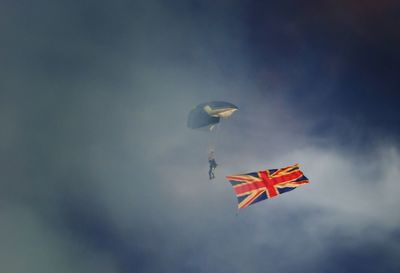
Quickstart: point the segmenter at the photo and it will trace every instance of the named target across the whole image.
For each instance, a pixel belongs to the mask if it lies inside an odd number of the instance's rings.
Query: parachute
[[[204,129],[208,131],[216,131],[212,129],[220,122],[221,118],[229,118],[232,114],[238,110],[238,107],[229,102],[219,101],[212,101],[205,103],[201,103],[191,110],[188,117],[187,126],[192,129]],[[210,180],[215,178],[214,171],[217,166],[214,156],[214,144],[210,141],[208,149],[209,155],[208,160],[210,165],[209,168],[209,176]],[[215,137],[215,133],[211,134]]]
[[[221,118],[227,118],[231,116],[234,112],[238,110],[238,107],[229,102],[219,101],[210,101],[212,102],[202,103],[198,105],[193,109],[190,112],[188,117],[187,126],[192,129],[199,129],[206,128],[211,131],[215,125],[219,123]]]

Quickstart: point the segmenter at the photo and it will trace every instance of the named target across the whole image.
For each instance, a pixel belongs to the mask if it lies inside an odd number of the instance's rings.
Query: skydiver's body
[[[217,164],[214,157],[214,152],[212,151],[211,150],[208,157],[209,165],[209,178],[210,180],[214,178],[215,178],[214,171],[217,166]]]

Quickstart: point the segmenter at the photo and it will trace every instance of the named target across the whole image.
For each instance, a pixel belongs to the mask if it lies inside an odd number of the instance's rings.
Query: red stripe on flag
[[[240,195],[244,193],[256,190],[263,188],[265,188],[265,184],[261,181],[248,182],[246,181],[247,183],[236,186],[234,186],[235,193],[238,195]]]
[[[260,170],[259,175],[262,179],[267,190],[268,197],[271,198],[278,195],[278,193],[275,187],[273,186],[278,183],[275,183],[270,179],[266,171],[261,171]]]
[[[302,176],[304,174],[300,171],[297,171],[284,175],[274,177],[274,176],[271,178],[270,179],[274,185],[284,182],[288,182],[296,179]]]

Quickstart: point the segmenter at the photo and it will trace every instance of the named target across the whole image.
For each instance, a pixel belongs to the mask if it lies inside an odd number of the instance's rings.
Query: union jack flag
[[[303,172],[299,168],[299,164],[289,166],[279,169],[274,169],[266,170],[244,174],[234,175],[226,177],[232,185],[237,196],[238,200],[238,209],[243,208],[263,200],[272,198],[278,195],[292,190],[304,184],[309,183],[308,178],[304,176]]]

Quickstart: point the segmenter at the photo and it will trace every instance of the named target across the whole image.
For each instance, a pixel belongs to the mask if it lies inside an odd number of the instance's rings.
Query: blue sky
[[[2,35],[0,77],[0,137],[1,181],[0,271],[10,273],[43,272],[105,272],[109,273],[148,272],[398,272],[400,247],[398,207],[400,168],[398,91],[399,87],[399,5],[394,1],[305,1],[300,4],[293,1],[191,1],[42,1],[33,3],[26,1],[4,1],[0,5],[0,27]],[[277,198],[256,204],[236,214],[236,199],[225,175],[286,166],[298,162],[311,183]],[[208,100],[227,100],[241,109],[221,125],[215,137],[186,128],[187,113],[197,104]],[[211,140],[215,143],[217,163],[216,179],[210,182],[207,173],[207,147]]]

